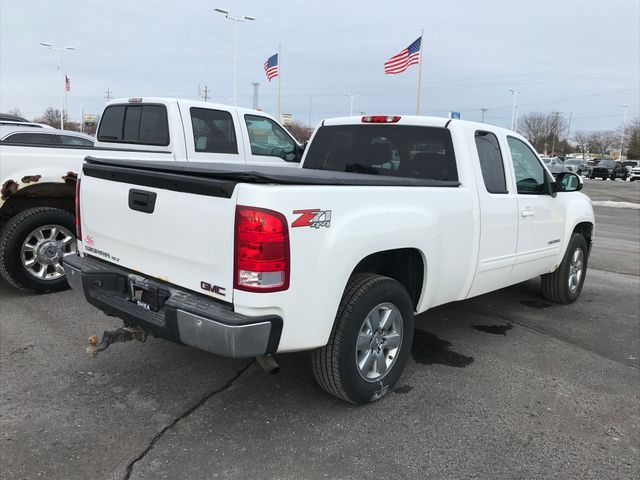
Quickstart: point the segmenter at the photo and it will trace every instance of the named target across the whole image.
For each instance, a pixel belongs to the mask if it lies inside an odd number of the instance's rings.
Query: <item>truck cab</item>
[[[139,151],[156,160],[176,160],[192,162],[219,162],[235,164],[248,164],[298,167],[303,149],[293,136],[271,116],[262,111],[207,102],[178,99],[137,97],[112,100],[104,110],[97,131],[96,148],[125,148]]]

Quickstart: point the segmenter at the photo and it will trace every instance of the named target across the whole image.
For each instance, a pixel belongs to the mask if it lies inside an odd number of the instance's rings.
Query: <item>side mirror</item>
[[[288,155],[287,161],[289,162],[293,162],[298,163],[301,161],[303,154],[308,142],[306,141],[301,145],[296,144],[292,153]]]
[[[555,184],[556,190],[562,192],[569,192],[578,191],[582,189],[583,183],[580,177],[576,174],[572,172],[562,172],[557,174]]]

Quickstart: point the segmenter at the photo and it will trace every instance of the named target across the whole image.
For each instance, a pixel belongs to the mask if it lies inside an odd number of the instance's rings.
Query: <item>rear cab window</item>
[[[157,146],[168,146],[170,142],[166,107],[162,105],[150,104],[134,104],[130,105],[113,105],[106,108],[103,114],[97,137],[99,141],[104,142],[122,143]]]
[[[324,126],[318,129],[309,147],[303,168],[401,177],[451,181],[458,181],[458,175],[455,156],[450,132],[447,128],[403,125],[338,125],[336,126]]]

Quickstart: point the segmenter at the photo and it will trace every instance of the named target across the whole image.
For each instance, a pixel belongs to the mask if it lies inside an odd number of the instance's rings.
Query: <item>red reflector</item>
[[[234,288],[241,290],[256,292],[272,292],[286,290],[289,285],[289,242],[287,222],[285,216],[278,212],[254,207],[238,206],[236,210]]]
[[[362,123],[394,123],[398,122],[401,118],[401,116],[362,116]]]
[[[82,241],[81,221],[80,214],[80,187],[81,179],[77,177],[76,182],[75,205],[75,211],[76,233],[76,237],[78,241]]]

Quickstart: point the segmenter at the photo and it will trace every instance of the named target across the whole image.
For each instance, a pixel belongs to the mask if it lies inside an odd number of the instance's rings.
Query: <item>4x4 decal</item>
[[[309,209],[304,210],[294,210],[293,213],[300,216],[292,223],[291,227],[310,227],[318,229],[318,228],[325,227],[329,228],[331,220],[331,210]]]

